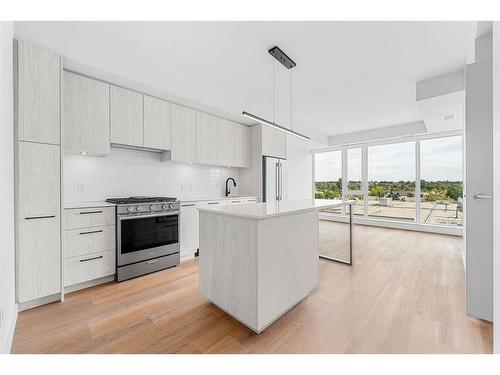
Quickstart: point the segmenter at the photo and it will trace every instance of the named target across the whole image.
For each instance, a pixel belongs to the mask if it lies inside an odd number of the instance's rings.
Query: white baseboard
[[[3,346],[0,351],[0,354],[8,354],[12,351],[11,350],[13,339],[14,334],[17,321],[18,311],[18,306],[19,305],[15,304],[13,311],[11,314],[10,318],[6,319],[6,326],[8,323],[8,327],[5,344],[3,342]]]

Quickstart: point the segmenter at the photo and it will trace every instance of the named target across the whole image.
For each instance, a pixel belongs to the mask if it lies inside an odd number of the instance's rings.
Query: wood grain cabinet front
[[[70,72],[64,70],[63,75],[63,122],[64,135],[63,150],[67,153],[84,154],[101,156],[110,155],[109,120],[109,84]]]
[[[163,100],[144,95],[144,147],[160,150],[171,150],[171,104]]]
[[[50,51],[23,41],[16,41],[15,46],[16,70],[17,90],[16,95],[18,131],[18,140],[23,141],[36,142],[52,144],[60,144],[60,102],[61,92],[60,88],[61,76],[61,57]]]
[[[172,104],[172,121],[171,125],[172,133],[172,139],[171,160],[173,161],[187,163],[197,163],[196,146],[196,111],[192,109],[178,105]]]
[[[142,147],[144,143],[143,132],[143,123],[144,119],[143,108],[143,94],[130,90],[115,86],[110,86],[110,117],[111,139],[111,143],[120,145],[124,145]]]

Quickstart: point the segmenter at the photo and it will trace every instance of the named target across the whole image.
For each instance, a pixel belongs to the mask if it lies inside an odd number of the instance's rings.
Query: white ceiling
[[[269,119],[272,115],[272,73],[273,59],[266,51],[275,45],[280,46],[298,65],[293,70],[293,117],[294,129],[306,133],[329,135],[358,131],[422,120],[415,98],[415,82],[457,70],[466,63],[468,47],[475,34],[476,22],[16,22],[16,36],[48,47],[70,58],[116,73],[233,116],[241,122],[252,124],[240,116],[242,109]],[[277,120],[285,123],[289,122],[289,73],[276,64],[279,80],[277,90]]]

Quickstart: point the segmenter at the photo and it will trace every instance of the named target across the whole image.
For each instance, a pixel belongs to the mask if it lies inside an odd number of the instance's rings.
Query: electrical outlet
[[[82,193],[86,192],[85,191],[85,185],[80,183],[78,183],[77,186],[77,192]]]

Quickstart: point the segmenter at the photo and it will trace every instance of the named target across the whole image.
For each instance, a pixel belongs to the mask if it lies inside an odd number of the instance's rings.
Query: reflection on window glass
[[[421,162],[421,179],[420,183],[421,193],[421,202],[420,215],[422,223],[455,226],[461,226],[463,222],[463,188],[462,165],[462,136],[449,137],[425,140],[422,140],[420,146]]]
[[[416,221],[415,169],[415,146],[414,142],[405,142],[368,147],[368,215],[372,217],[395,220],[410,221]]]
[[[340,151],[334,151],[315,154],[315,199],[341,199],[342,195],[342,152]],[[342,209],[338,208],[327,209],[326,211],[333,213],[340,213]]]
[[[362,174],[362,153],[361,148],[356,148],[352,149],[347,149],[347,171],[348,191],[354,191],[361,190]]]

